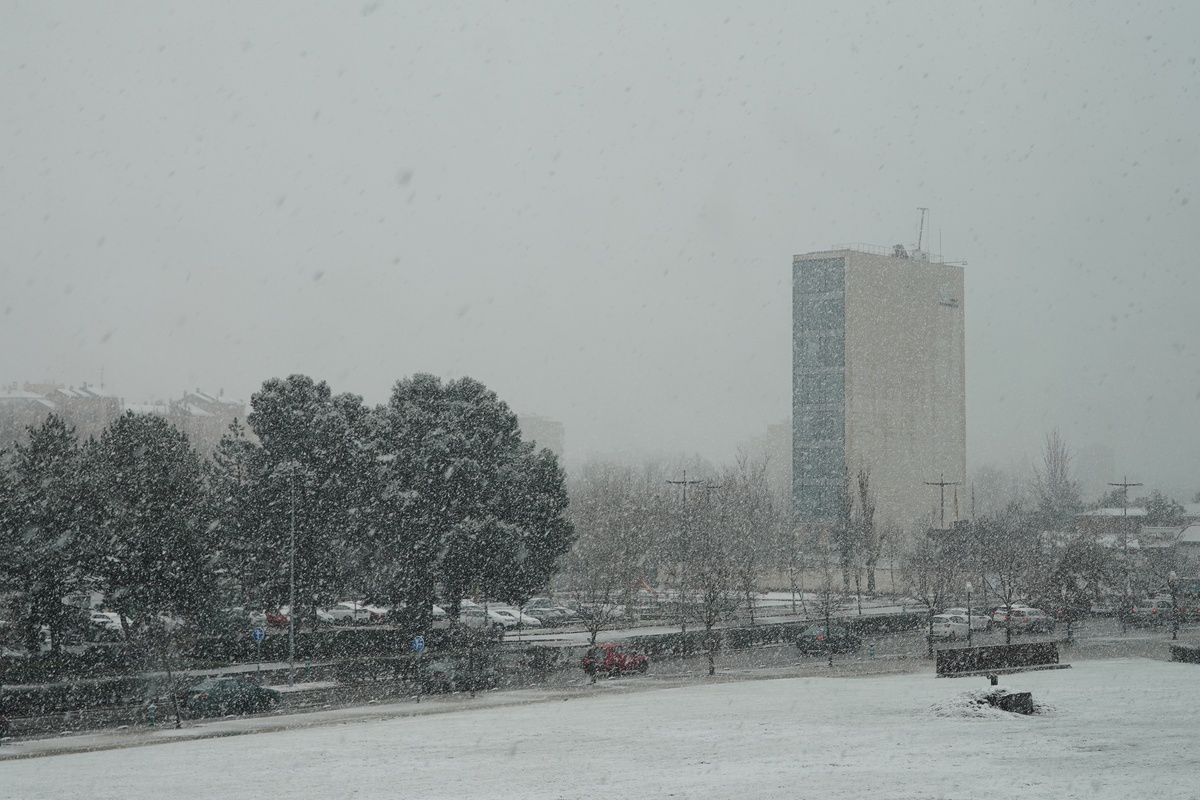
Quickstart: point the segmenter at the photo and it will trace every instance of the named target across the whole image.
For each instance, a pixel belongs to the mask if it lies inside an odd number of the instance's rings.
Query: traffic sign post
[[[261,671],[261,643],[265,636],[265,630],[261,627],[253,627],[251,634],[252,640],[255,642],[256,648],[257,671]]]
[[[414,653],[421,653],[426,645],[423,637],[419,635],[413,637],[411,645]],[[422,685],[420,680],[418,680],[415,698],[417,703],[419,704],[421,699],[421,693]]]

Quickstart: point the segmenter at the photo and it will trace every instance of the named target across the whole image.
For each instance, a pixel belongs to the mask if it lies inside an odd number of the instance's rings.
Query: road
[[[932,671],[932,662],[926,658],[926,642],[921,630],[866,637],[859,652],[835,655],[832,669],[825,655],[803,655],[793,645],[779,644],[744,650],[724,650],[715,655],[716,679],[741,680],[808,675],[848,675]],[[260,673],[259,679],[283,691],[283,700],[272,716],[367,704],[412,703],[414,690],[410,684],[384,681],[349,685],[330,680],[329,663],[313,663],[312,670],[298,669],[296,686],[286,686],[286,661],[193,671],[197,675],[247,673]],[[591,681],[576,661],[589,640],[586,630],[553,631],[506,636],[503,691],[574,689]],[[1133,628],[1123,632],[1117,620],[1098,618],[1073,626],[1070,643],[1062,626],[1052,637],[1013,636],[1015,641],[1053,638],[1060,642],[1061,660],[1140,656],[1165,659],[1171,639],[1170,628]],[[47,715],[34,719],[14,720],[14,736],[23,737],[121,727],[145,727],[148,723],[144,706]],[[703,652],[655,659],[648,674],[601,680],[608,685],[628,687],[684,684],[708,679],[708,658]],[[556,669],[536,670],[522,664],[523,647],[534,644],[563,648],[564,654]],[[658,626],[606,631],[599,638],[605,641],[679,631],[677,627]],[[976,646],[1005,643],[1003,629],[973,636]],[[1180,641],[1200,641],[1200,626],[1191,625],[1180,629]],[[158,725],[168,724],[169,709],[159,708]],[[965,646],[966,642],[936,643],[934,647]]]

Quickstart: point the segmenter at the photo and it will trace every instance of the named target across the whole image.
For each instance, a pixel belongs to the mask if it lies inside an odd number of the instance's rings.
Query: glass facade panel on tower
[[[844,470],[845,370],[845,327],[844,258],[794,261],[793,336],[793,488],[795,509],[801,521],[832,520],[838,512]]]

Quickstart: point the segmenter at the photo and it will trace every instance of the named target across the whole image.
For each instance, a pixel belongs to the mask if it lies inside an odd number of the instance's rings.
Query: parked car
[[[1002,607],[998,608],[993,616],[993,624],[1000,626],[1006,626],[1010,625],[1014,633],[1046,633],[1055,631],[1056,624],[1054,619],[1040,609],[1023,606],[1015,606],[1010,609]]]
[[[613,643],[605,643],[588,648],[581,662],[581,667],[589,674],[605,674],[614,675],[626,672],[636,672],[643,673],[648,670],[649,660],[647,656],[631,646]]]
[[[579,614],[564,605],[555,603],[552,599],[544,597],[536,597],[528,601],[522,609],[523,613],[539,619],[543,626],[567,624],[579,620]]]
[[[434,603],[431,608],[432,619],[431,626],[434,629],[445,629],[449,627],[450,622],[447,613],[444,608]]]
[[[941,638],[949,640],[954,640],[960,638],[967,638],[970,627],[966,615],[948,614],[935,615],[931,618],[930,635],[936,638]]]
[[[501,615],[492,609],[485,610],[480,607],[461,608],[459,615],[459,623],[471,628],[484,628],[489,627],[508,630],[517,626],[514,618]]]
[[[391,609],[387,607],[369,604],[362,604],[361,607],[367,611],[369,615],[368,622],[376,624],[386,622],[391,611]]]
[[[541,621],[530,615],[525,614],[515,609],[509,608],[494,608],[493,611],[498,614],[512,618],[517,625],[523,627],[541,627]]]
[[[835,653],[853,652],[861,646],[861,639],[847,629],[836,625],[815,624],[810,626],[797,637],[796,644],[802,653],[825,653],[831,651]]]
[[[181,708],[195,716],[220,716],[230,714],[254,713],[268,710],[279,702],[280,693],[270,688],[261,687],[248,680],[240,678],[222,677],[206,679],[178,694]]]
[[[1076,623],[1086,619],[1089,614],[1089,609],[1082,606],[1063,604],[1048,604],[1048,614],[1058,623],[1066,624],[1069,623]]]
[[[327,608],[318,610],[318,618],[323,622],[338,623],[363,624],[371,621],[372,612],[364,605],[355,601],[342,601]]]
[[[110,631],[122,631],[123,629],[120,615],[114,612],[92,611],[89,616],[91,624]]]
[[[283,609],[278,609],[273,611],[267,611],[264,616],[266,625],[277,627],[288,627],[290,620],[289,613]]]
[[[601,617],[611,620],[622,619],[627,615],[625,606],[617,604],[591,604],[572,601],[566,606],[584,621],[594,620]]]
[[[1130,621],[1139,625],[1159,625],[1171,623],[1174,613],[1174,607],[1171,599],[1155,598],[1145,598],[1136,602],[1130,610]]]
[[[964,607],[947,608],[943,613],[949,615],[956,615],[969,618],[969,623],[972,631],[985,631],[990,629],[992,624],[992,617],[986,609],[980,608],[972,608],[968,614],[968,609]]]
[[[464,658],[444,658],[430,661],[421,661],[417,668],[417,680],[422,693],[445,693],[478,690],[495,689],[500,685],[499,673],[489,665]]]
[[[566,625],[579,620],[579,615],[570,609],[562,606],[553,606],[532,608],[527,606],[523,609],[524,613],[539,620],[543,627],[550,626]]]

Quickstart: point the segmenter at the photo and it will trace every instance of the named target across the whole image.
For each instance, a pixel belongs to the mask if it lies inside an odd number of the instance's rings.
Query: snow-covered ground
[[[1200,666],[1141,659],[1082,661],[1070,669],[1003,676],[1001,683],[1016,691],[1031,691],[1045,713],[1026,718],[961,702],[966,694],[987,686],[981,678],[937,679],[927,673],[848,678],[794,678],[637,690],[636,682],[616,680],[548,701],[509,706],[446,702],[444,713],[386,718],[356,717],[344,710],[304,718],[313,727],[0,762],[0,797],[7,798],[487,798],[666,797],[689,798],[1200,798],[1200,749],[1195,732],[1200,713]]]

